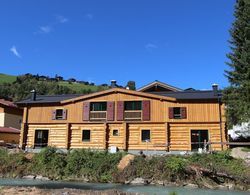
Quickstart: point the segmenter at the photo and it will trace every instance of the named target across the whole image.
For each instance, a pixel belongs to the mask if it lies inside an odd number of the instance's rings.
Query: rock
[[[222,185],[218,185],[216,188],[220,190],[227,190],[229,188],[226,186]]]
[[[160,180],[152,180],[150,183],[150,184],[155,185],[164,185],[164,182]]]
[[[44,180],[46,181],[51,180],[47,177],[44,177],[40,175],[36,176],[35,179],[39,180]]]
[[[35,176],[33,175],[26,175],[28,176],[24,176],[21,178],[26,179],[35,179]]]
[[[135,156],[130,154],[128,154],[124,156],[121,160],[117,166],[117,167],[119,171],[123,171],[129,164],[130,162],[134,160]]]
[[[197,186],[199,185],[190,183],[186,185],[183,187],[187,188],[191,188],[194,189],[199,187]]]
[[[231,183],[228,183],[227,185],[226,183],[226,187],[230,190],[234,190],[234,187],[235,185]]]
[[[237,148],[233,148],[231,152],[231,156],[234,158],[242,159],[247,161],[249,157],[250,153],[250,152],[246,152],[241,150],[244,148],[240,147],[235,147]]]
[[[135,184],[139,185],[146,184],[147,183],[145,179],[141,178],[136,178],[129,183],[131,184]]]

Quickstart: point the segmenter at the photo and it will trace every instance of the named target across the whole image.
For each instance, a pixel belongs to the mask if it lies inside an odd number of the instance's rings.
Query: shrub
[[[67,176],[78,176],[87,177],[92,181],[103,182],[107,182],[112,181],[112,175],[117,169],[117,165],[121,159],[123,155],[122,153],[111,154],[106,151],[104,152],[87,150],[85,149],[77,149],[79,150],[74,150],[70,153],[68,154],[67,159],[67,164],[65,172]]]
[[[165,168],[167,169],[174,174],[177,173],[183,172],[184,171],[187,164],[187,160],[183,157],[177,156],[171,156],[166,159],[166,161]]]
[[[31,171],[36,174],[42,174],[49,177],[59,179],[57,178],[62,178],[64,175],[64,169],[66,165],[65,155],[63,154],[57,153],[57,152],[56,148],[51,147],[47,147],[47,148],[42,149],[42,151],[34,156],[33,158],[33,162],[31,167]]]

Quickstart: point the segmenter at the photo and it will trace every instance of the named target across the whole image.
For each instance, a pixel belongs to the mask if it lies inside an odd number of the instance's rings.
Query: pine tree
[[[128,81],[126,87],[127,87],[131,90],[136,90],[136,85],[135,81]]]
[[[236,3],[234,17],[235,15],[235,20],[230,31],[231,36],[231,40],[229,42],[231,46],[231,52],[227,56],[230,62],[228,64],[230,69],[225,71],[227,77],[230,84],[230,86],[224,90],[224,102],[226,103],[227,113],[227,117],[229,126],[243,122],[246,122],[250,120],[250,0],[237,0]]]

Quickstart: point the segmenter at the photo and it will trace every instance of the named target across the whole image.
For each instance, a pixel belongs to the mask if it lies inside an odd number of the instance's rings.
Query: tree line
[[[97,91],[101,91],[109,88],[108,84],[103,84],[98,86],[94,88],[86,88],[76,90],[72,87],[68,86],[62,86],[58,81],[49,79],[42,79],[36,75],[33,75],[28,73],[28,74],[17,76],[16,80],[12,83],[6,83],[0,84],[0,98],[9,99],[9,100],[18,101],[26,98],[29,97],[30,93],[31,90],[35,89],[39,95],[50,95],[71,94],[87,94],[92,93]],[[126,86],[130,87],[131,90],[135,90],[135,82],[133,81],[129,81]],[[82,83],[80,84],[95,86],[95,84],[86,84]],[[123,88],[123,86],[116,86],[119,87]]]

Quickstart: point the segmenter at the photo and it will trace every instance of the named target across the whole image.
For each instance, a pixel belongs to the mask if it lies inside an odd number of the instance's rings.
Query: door
[[[49,146],[48,145],[48,137],[49,131],[47,130],[36,130],[35,133],[35,142],[34,144],[35,148],[40,148]]]
[[[208,130],[191,130],[191,150],[193,151],[197,151],[199,147],[200,148],[204,149],[205,146],[207,150],[208,148],[207,142],[209,141]]]

